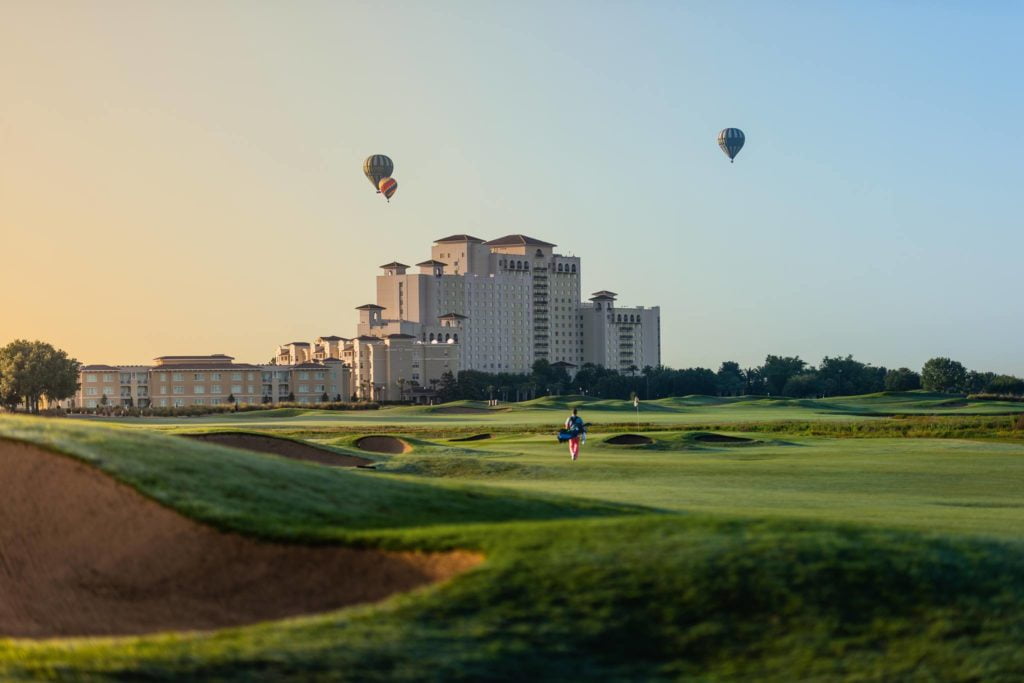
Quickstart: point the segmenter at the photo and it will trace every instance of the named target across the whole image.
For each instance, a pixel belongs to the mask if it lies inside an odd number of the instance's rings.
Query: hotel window
[[[205,404],[205,400],[203,399],[194,399],[193,404],[196,405],[203,405]]]
[[[247,390],[249,394],[253,394],[255,393],[255,389],[254,385],[247,385]]]
[[[166,399],[162,399],[160,400],[159,401],[159,406],[162,407],[167,407],[167,401]]]
[[[307,393],[309,392],[308,385],[299,385],[298,389],[299,393]]]
[[[165,386],[161,386],[160,389],[160,394],[165,395],[167,394],[167,387]]]
[[[172,374],[172,377],[173,381],[183,381],[183,373],[177,372]]]
[[[104,373],[103,376],[103,382],[107,383],[112,382],[114,381],[112,373]]]
[[[95,374],[87,374],[86,376],[86,380],[84,380],[88,383],[95,383],[97,380],[97,375]]]
[[[247,372],[247,379],[248,381],[252,381],[255,379],[255,375],[253,372],[249,372],[248,374]]]
[[[309,378],[309,373],[307,372],[301,372],[300,371],[298,380],[308,380]]]
[[[216,384],[211,386],[211,393],[218,394],[222,393],[222,389],[220,384]]]
[[[200,385],[196,385],[195,387],[194,385],[194,393],[197,394],[205,394],[205,386]]]
[[[164,373],[160,373],[159,375],[161,383],[162,382],[166,382],[167,380],[167,375]]]
[[[204,373],[194,373],[194,378],[193,376],[194,381],[204,381],[205,377],[204,378]]]
[[[87,387],[85,392],[87,396],[94,396],[98,395],[98,391],[96,387]]]
[[[234,394],[238,394],[242,393],[242,386],[240,385],[232,385],[231,389],[231,393]]]
[[[316,372],[314,375],[314,379],[320,380],[324,379],[324,372]]]
[[[211,380],[216,381],[220,381],[221,379],[221,373],[211,373]]]
[[[235,381],[240,381],[242,378],[242,373],[240,372],[233,372],[232,375],[231,379]]]
[[[130,384],[131,380],[131,373],[121,373],[120,378],[121,384]]]
[[[176,385],[174,386],[173,387],[173,393],[176,394],[184,394],[184,386],[180,385]]]
[[[183,407],[185,404],[183,399],[174,399],[173,403],[174,407]]]
[[[221,399],[217,398],[212,398],[210,402],[211,402],[211,405],[217,405],[221,404]]]

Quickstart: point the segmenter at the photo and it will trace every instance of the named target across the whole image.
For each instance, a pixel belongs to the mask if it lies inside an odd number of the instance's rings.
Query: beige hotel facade
[[[660,364],[660,307],[618,307],[616,294],[604,289],[581,302],[581,258],[557,253],[554,244],[518,233],[488,241],[466,234],[456,234],[434,241],[429,258],[413,267],[396,261],[384,265],[376,281],[376,302],[359,306],[355,337],[321,336],[312,342],[296,341],[278,346],[271,364],[236,363],[230,355],[161,356],[150,366],[83,365],[76,405],[91,408],[102,406],[173,407],[238,403],[315,403],[327,400],[432,401],[443,374],[468,369],[490,372],[529,373],[535,361],[543,359],[573,370],[587,361],[625,373]]]

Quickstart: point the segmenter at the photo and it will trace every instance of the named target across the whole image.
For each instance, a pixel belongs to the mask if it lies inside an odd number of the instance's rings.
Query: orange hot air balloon
[[[379,192],[383,194],[389,202],[397,190],[398,184],[394,178],[388,177],[380,179],[378,186]]]

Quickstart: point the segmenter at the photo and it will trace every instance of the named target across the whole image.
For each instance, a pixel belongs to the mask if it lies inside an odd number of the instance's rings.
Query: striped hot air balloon
[[[396,192],[398,185],[397,181],[393,178],[387,177],[380,180],[378,187],[378,191],[384,195],[388,201]]]
[[[381,180],[388,177],[392,174],[394,167],[392,160],[386,155],[377,154],[369,157],[364,161],[363,167],[364,173],[375,189],[378,189]]]
[[[743,147],[745,140],[745,135],[739,128],[726,128],[721,131],[718,136],[718,143],[723,152],[725,153],[732,164],[735,157]]]

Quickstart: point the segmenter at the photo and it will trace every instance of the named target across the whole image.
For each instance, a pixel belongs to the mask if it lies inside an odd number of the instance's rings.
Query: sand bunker
[[[484,440],[492,438],[492,434],[476,434],[476,435],[454,438],[450,439],[450,441],[455,442],[467,442]]]
[[[367,436],[358,439],[354,444],[360,449],[373,452],[389,454],[400,454],[412,451],[410,444],[396,437],[379,435],[377,436]]]
[[[188,519],[160,505],[85,463],[29,445],[0,440],[0,470],[3,474],[3,494],[0,498],[0,638],[138,634],[167,630],[207,630],[324,611],[371,601],[447,578],[480,563],[481,556],[467,552],[439,553],[386,552],[326,546],[314,547],[260,542],[234,534],[222,533]]]
[[[197,440],[300,460],[309,461],[332,466],[353,467],[372,464],[371,460],[355,456],[339,454],[304,443],[263,435],[240,433],[209,433],[207,434],[189,434],[183,435]]]
[[[655,442],[650,438],[645,436],[634,434],[620,434],[606,439],[604,443],[615,445],[650,445]]]
[[[694,436],[694,441],[709,443],[752,443],[754,439],[745,438],[713,433],[706,433],[704,434],[698,434]]]

